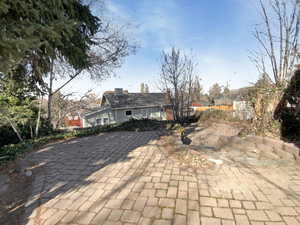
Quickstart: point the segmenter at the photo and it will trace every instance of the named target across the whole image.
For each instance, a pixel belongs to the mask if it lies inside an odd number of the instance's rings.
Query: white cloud
[[[155,50],[159,50],[164,49],[176,44],[180,43],[181,25],[179,14],[180,9],[174,0],[155,1],[143,0],[139,1],[135,10],[131,9],[119,4],[111,0],[106,2],[106,9],[110,18],[120,24],[123,24],[127,26],[127,31],[129,30],[138,42],[140,43],[141,47],[146,48],[151,47]],[[136,21],[138,18],[138,22]]]
[[[117,22],[122,22],[120,21],[126,22],[126,20],[130,21],[131,19],[130,11],[125,7],[111,0],[107,0],[109,1],[106,1],[104,6],[105,10],[105,13],[108,18],[109,16],[111,20],[113,18],[116,20],[120,20]]]
[[[164,49],[176,44],[177,45],[180,41],[179,37],[181,33],[180,10],[178,6],[175,2],[171,0],[159,1],[150,1],[144,0],[141,5],[139,12],[141,18],[140,29],[139,31],[145,47],[152,46],[159,50]]]

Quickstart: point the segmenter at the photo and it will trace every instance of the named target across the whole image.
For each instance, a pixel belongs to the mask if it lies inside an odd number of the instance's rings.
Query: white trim
[[[102,124],[102,125],[106,125],[109,124],[109,118],[105,117],[106,118],[102,118],[103,123]],[[105,123],[105,120],[107,120],[107,123]]]
[[[110,109],[114,110],[127,109],[131,109],[146,108],[152,108],[156,107],[160,108],[168,106],[172,106],[169,104],[165,105],[157,105],[143,106],[133,106],[127,107],[113,108]]]
[[[104,109],[100,109],[96,111],[90,112],[85,114],[84,117],[88,116],[101,112],[101,111],[112,110],[111,108],[106,108]]]
[[[138,106],[126,107],[114,108],[110,106],[109,107],[104,109],[100,109],[96,111],[85,114],[84,117],[92,115],[96,113],[98,113],[102,111],[109,110],[125,110],[145,108],[152,108],[156,107],[161,108],[169,106],[172,106],[169,104],[165,104],[167,105],[158,105],[142,106]]]

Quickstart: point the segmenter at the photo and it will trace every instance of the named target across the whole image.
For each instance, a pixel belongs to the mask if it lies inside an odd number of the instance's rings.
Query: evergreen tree
[[[211,99],[215,99],[220,97],[222,92],[222,87],[217,83],[215,83],[209,90],[209,96]]]
[[[32,130],[26,133],[32,133],[37,111],[34,100],[35,100],[35,96],[31,82],[24,76],[22,74],[24,71],[22,67],[20,67],[14,71],[15,77],[9,78],[0,73],[0,126],[11,127],[16,134],[19,140],[22,141],[23,139],[22,134],[20,131],[30,127]]]
[[[50,0],[46,1],[42,0],[13,0],[2,0],[0,3],[0,72],[7,74],[11,73],[15,68],[21,65],[27,70],[28,74],[32,75],[37,83],[43,84],[43,77],[45,73],[51,70],[50,59],[60,58],[64,59],[76,69],[85,68],[89,66],[89,51],[95,41],[91,38],[101,29],[101,23],[100,19],[92,14],[89,7],[85,5],[79,0]]]
[[[9,78],[15,77],[14,73],[16,69],[21,67],[25,71],[22,75],[29,77],[35,87],[48,94],[48,112],[51,112],[51,97],[76,77],[82,73],[88,75],[92,78],[102,79],[111,75],[113,69],[120,66],[123,58],[128,55],[130,51],[134,51],[135,47],[130,45],[124,37],[119,31],[103,21],[98,17],[92,14],[90,7],[82,0],[4,0],[0,1],[0,72]],[[67,81],[55,90],[52,89],[53,81],[61,77],[61,74],[56,74],[56,65],[66,71]],[[51,113],[49,113],[48,119],[51,123]],[[49,83],[45,80],[49,77]]]

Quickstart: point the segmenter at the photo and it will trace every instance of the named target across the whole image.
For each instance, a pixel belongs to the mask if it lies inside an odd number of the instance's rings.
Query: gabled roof
[[[162,106],[167,105],[165,95],[164,93],[123,93],[119,94],[113,93],[105,93],[103,96],[108,104],[111,108],[130,108],[141,107]]]
[[[98,112],[103,112],[110,109],[110,107],[102,107],[98,108],[95,108],[89,112],[88,112],[83,116],[85,117],[89,117],[94,115],[95,114],[100,113]]]

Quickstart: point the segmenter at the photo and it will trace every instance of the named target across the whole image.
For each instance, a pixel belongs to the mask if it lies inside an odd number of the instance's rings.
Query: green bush
[[[19,140],[12,128],[9,126],[0,126],[0,147],[1,147],[5,145],[11,144],[15,144],[19,142]]]
[[[108,129],[110,131],[145,131],[156,130],[160,128],[165,125],[167,121],[162,121],[147,119],[139,119],[141,120],[136,119],[132,119],[130,120],[115,126]]]
[[[58,134],[42,137],[38,139],[32,139],[26,140],[20,143],[6,145],[0,148],[0,162],[4,160],[14,160],[18,155],[23,154],[23,153],[39,147],[52,141],[63,139],[65,139],[73,136],[69,133],[61,133],[59,134]]]
[[[2,126],[0,126],[0,148],[3,146],[11,144],[15,144],[19,143],[19,140],[16,134],[10,126],[4,125]],[[47,121],[44,119],[42,119],[41,122],[39,130],[39,136],[45,136],[53,134],[55,134],[55,132],[52,128],[52,127],[48,125]],[[23,139],[27,140],[32,138],[31,135],[31,129],[28,123],[27,125],[20,126],[20,125],[17,127]]]
[[[276,109],[275,114],[276,119],[278,119],[281,124],[281,134],[283,138],[290,141],[294,141],[299,142],[300,140],[300,114],[297,108],[299,103],[300,95],[300,70],[298,69],[292,77],[287,87],[281,100]]]
[[[293,140],[299,140],[300,134],[300,118],[296,116],[295,115],[294,111],[288,108],[284,108],[281,113],[281,136],[292,141]]]

